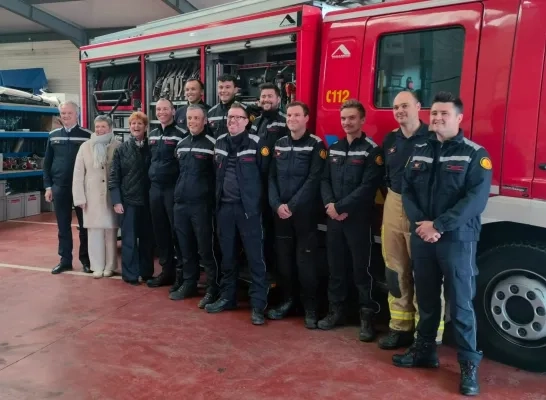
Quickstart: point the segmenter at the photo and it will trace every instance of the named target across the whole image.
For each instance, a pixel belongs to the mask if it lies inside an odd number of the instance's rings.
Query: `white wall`
[[[77,47],[69,41],[52,41],[50,42],[37,42],[4,44],[0,44],[0,69],[43,68],[47,77],[49,90],[53,92],[76,94],[80,94],[79,56],[79,52]]]

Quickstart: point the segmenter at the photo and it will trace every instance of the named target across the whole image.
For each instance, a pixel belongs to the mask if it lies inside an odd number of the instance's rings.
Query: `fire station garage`
[[[451,399],[478,394],[485,399],[546,399],[546,133],[545,1],[537,0],[0,0],[0,399],[102,399]]]

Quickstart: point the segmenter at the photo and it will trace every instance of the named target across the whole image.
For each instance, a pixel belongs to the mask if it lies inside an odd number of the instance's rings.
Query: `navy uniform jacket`
[[[151,153],[151,164],[148,172],[151,183],[155,183],[161,186],[174,186],[178,178],[179,171],[178,166],[178,161],[175,156],[175,149],[178,144],[187,134],[173,122],[164,128],[160,126],[152,131],[148,137],[148,141]]]
[[[206,131],[194,136],[191,133],[179,142],[176,149],[176,156],[178,160],[180,173],[175,187],[174,196],[175,203],[203,203],[214,204],[215,182],[214,149],[216,140],[211,136],[207,135]]]
[[[89,140],[93,132],[92,132],[77,125],[68,131],[63,127],[50,132],[46,146],[46,150],[43,165],[44,188],[50,188],[54,185],[60,187],[72,187],[73,175],[75,160],[80,147],[85,141]]]
[[[241,143],[237,149],[236,168],[237,181],[239,185],[241,200],[247,218],[261,214],[262,194],[263,180],[267,178],[265,171],[265,165],[263,158],[270,156],[270,149],[256,136],[245,131],[239,135],[244,135]],[[229,152],[228,134],[218,136],[215,147],[216,183],[216,207],[219,208],[223,187]]]
[[[273,159],[270,167],[269,182],[269,204],[275,213],[282,204],[287,204],[290,211],[298,213],[310,210],[317,201],[320,190],[320,182],[326,156],[326,152],[323,140],[307,131],[299,140],[293,140],[290,134],[277,140],[275,144]]]
[[[355,213],[369,218],[375,202],[376,191],[379,187],[384,176],[384,164],[381,148],[363,132],[361,137],[355,140],[349,145],[346,137],[332,144],[329,148],[321,185],[321,192],[324,205],[334,203],[337,214],[348,213],[350,218]]]
[[[385,158],[385,180],[386,186],[396,193],[401,194],[404,171],[409,158],[411,157],[415,144],[420,144],[426,142],[430,134],[428,125],[421,122],[421,124],[416,132],[408,138],[404,136],[400,128],[394,130],[385,136],[382,146]]]
[[[405,168],[402,198],[405,211],[411,224],[411,231],[415,232],[417,221],[433,221],[435,227],[442,235],[442,240],[465,241],[478,241],[481,228],[480,216],[486,206],[489,196],[492,177],[492,165],[487,150],[468,139],[464,138],[462,129],[454,138],[443,143],[438,141],[435,134],[431,134],[428,140],[424,143],[416,145],[414,151]]]

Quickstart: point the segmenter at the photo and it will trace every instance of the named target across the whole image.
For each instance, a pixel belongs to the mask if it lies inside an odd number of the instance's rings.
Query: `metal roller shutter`
[[[79,50],[69,41],[53,41],[49,42],[40,42],[0,44],[0,69],[44,68],[47,77],[50,91],[52,92],[74,94],[79,95],[80,91],[80,87]]]

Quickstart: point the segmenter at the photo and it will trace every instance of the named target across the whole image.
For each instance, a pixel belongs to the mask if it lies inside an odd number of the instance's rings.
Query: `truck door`
[[[323,49],[319,91],[319,98],[317,110],[317,124],[316,131],[318,135],[324,138],[329,145],[344,136],[340,123],[339,110],[342,103],[350,98],[358,98],[358,91],[361,73],[366,70],[365,66],[361,65],[363,42],[365,31],[366,19],[330,24],[325,25],[324,32]]]
[[[370,18],[367,23],[362,58],[362,74],[359,93],[360,100],[365,106],[367,113],[365,131],[380,144],[385,134],[397,126],[392,114],[392,104],[395,97],[400,91],[411,89],[420,100],[422,108],[420,116],[423,122],[429,123],[429,109],[435,94],[440,91],[448,91],[461,97],[464,103],[464,115],[462,127],[467,137],[471,134],[476,72],[483,7],[481,2],[467,3],[459,5],[429,8],[423,2],[412,5],[416,9],[403,12],[396,12],[400,7],[395,4],[389,7],[393,11],[387,14]]]

